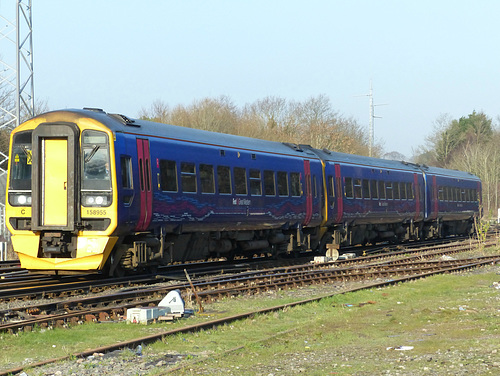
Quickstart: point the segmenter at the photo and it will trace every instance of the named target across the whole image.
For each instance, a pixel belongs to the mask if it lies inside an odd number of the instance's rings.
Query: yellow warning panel
[[[43,185],[44,189],[43,196],[43,206],[42,210],[43,216],[43,224],[47,226],[67,226],[67,185],[68,175],[67,152],[67,139],[44,139],[44,162]]]

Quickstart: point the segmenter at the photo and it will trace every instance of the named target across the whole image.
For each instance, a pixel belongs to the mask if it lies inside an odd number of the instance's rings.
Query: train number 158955
[[[107,211],[104,209],[85,209],[85,215],[90,216],[105,216],[107,215]]]

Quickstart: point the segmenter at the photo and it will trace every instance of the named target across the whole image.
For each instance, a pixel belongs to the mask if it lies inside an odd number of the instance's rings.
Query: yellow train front
[[[102,269],[118,238],[115,233],[117,218],[116,182],[112,178],[115,174],[113,134],[108,127],[94,117],[86,116],[84,112],[58,111],[33,118],[15,129],[11,135],[9,168],[6,210],[6,223],[12,235],[12,243],[23,267],[31,270],[64,272]]]

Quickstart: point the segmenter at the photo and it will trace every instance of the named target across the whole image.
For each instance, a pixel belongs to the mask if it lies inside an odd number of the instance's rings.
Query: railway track
[[[305,272],[297,272],[293,275],[284,276],[284,272],[271,273],[266,277],[262,275],[253,277],[253,282],[249,284],[249,279],[242,276],[239,281],[227,281],[232,284],[225,286],[222,280],[207,282],[199,282],[195,287],[202,290],[197,293],[205,299],[210,296],[225,296],[229,294],[254,293],[262,291],[264,285],[272,285],[274,289],[286,286],[297,286],[297,284],[321,283],[330,282],[330,277],[325,277],[326,274],[337,275],[343,281],[352,276],[357,279],[361,274],[365,277],[370,274],[376,276],[379,280],[356,287],[296,302],[248,312],[241,314],[204,322],[199,324],[179,327],[175,329],[111,345],[88,350],[54,359],[49,359],[29,366],[35,367],[72,358],[86,357],[96,353],[105,353],[125,348],[134,348],[139,345],[146,345],[172,335],[209,329],[228,324],[235,321],[251,317],[255,315],[269,313],[300,305],[306,304],[336,295],[366,289],[382,287],[422,278],[441,273],[448,273],[465,271],[483,265],[500,262],[500,254],[495,255],[457,260],[440,260],[430,261],[400,260],[396,262],[384,262],[377,265],[361,265],[356,267],[336,268],[330,267],[330,273],[309,270]],[[0,372],[0,376],[16,373],[22,371],[22,367]],[[93,311],[79,312],[88,316],[92,316],[104,310]],[[67,320],[69,316],[58,318],[61,322]],[[47,319],[57,323],[56,316]],[[285,279],[288,279],[290,284],[283,285]],[[367,273],[362,273],[363,269]],[[153,299],[149,303],[155,302]]]
[[[213,276],[193,282],[198,298],[207,303],[225,297],[246,294],[254,294],[264,291],[291,288],[312,284],[324,283],[361,281],[379,279],[389,281],[395,278],[416,275],[425,275],[439,271],[478,266],[498,262],[500,256],[487,256],[470,259],[444,260],[432,261],[440,255],[468,251],[470,246],[453,244],[449,247],[440,246],[438,250],[387,260],[381,256],[368,256],[356,261],[350,260],[340,263],[307,264],[247,272],[231,275]],[[193,298],[193,290],[188,283],[178,283],[165,286],[158,286],[146,288],[131,288],[117,293],[58,301],[32,305],[0,311],[0,331],[15,332],[23,330],[31,330],[35,327],[60,327],[88,321],[100,321],[121,320],[126,314],[127,309],[139,306],[155,306],[170,290],[179,289],[188,300]]]

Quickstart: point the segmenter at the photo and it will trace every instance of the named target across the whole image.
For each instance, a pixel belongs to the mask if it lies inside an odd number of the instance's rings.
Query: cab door
[[[79,222],[79,195],[75,194],[76,184],[78,173],[78,158],[76,145],[78,145],[79,133],[78,127],[72,123],[45,123],[40,125],[34,130],[32,138],[33,149],[32,188],[33,195],[32,204],[32,230],[50,230],[75,231],[75,222]]]

